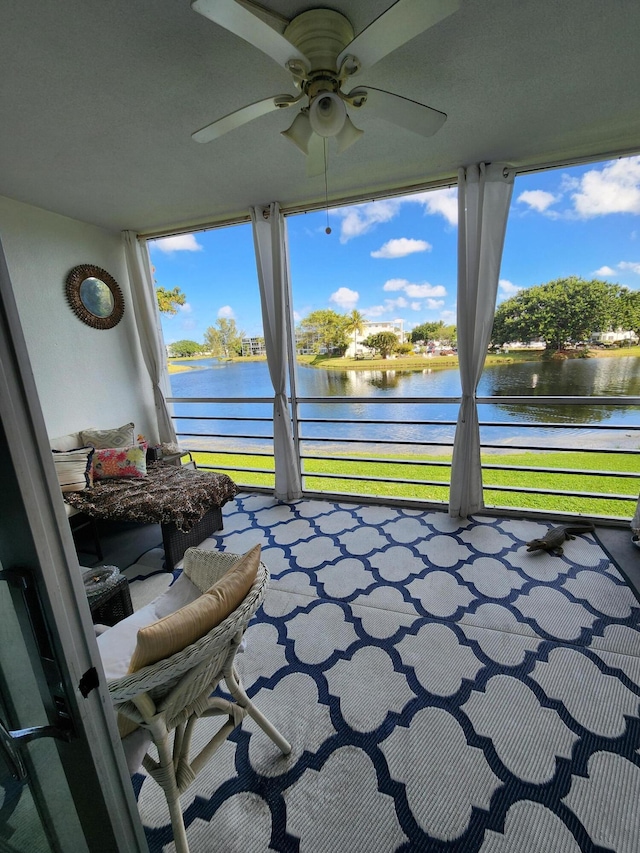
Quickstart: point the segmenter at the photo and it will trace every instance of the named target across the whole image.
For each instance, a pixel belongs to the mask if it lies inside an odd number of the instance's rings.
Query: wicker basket
[[[181,532],[174,523],[167,523],[161,525],[165,558],[165,567],[167,571],[172,571],[175,567],[176,563],[180,561],[188,547],[196,547],[215,531],[222,529],[223,525],[221,507],[211,507],[193,527],[188,533]]]
[[[133,608],[127,578],[123,575],[116,572],[98,589],[98,583],[93,589],[90,582],[92,578],[97,576],[101,569],[96,569],[82,573],[85,580],[85,587],[94,624],[99,624],[112,626],[133,613]],[[103,567],[112,569],[115,567]]]

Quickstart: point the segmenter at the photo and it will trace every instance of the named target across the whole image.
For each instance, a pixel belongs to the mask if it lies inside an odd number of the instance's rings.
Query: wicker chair
[[[236,654],[249,621],[263,600],[269,577],[267,567],[260,563],[255,582],[239,607],[205,636],[168,658],[107,684],[117,712],[147,730],[158,751],[158,762],[147,753],[142,760],[143,766],[164,791],[169,809],[176,849],[180,853],[189,853],[179,796],[185,791],[218,748],[248,714],[286,755],[292,750],[290,745],[249,699],[242,685],[234,664]],[[192,735],[198,719],[217,715],[229,717],[194,758],[189,755]],[[238,559],[236,555],[216,554],[215,558],[224,570]],[[223,679],[232,700],[210,695]],[[169,740],[174,730],[173,747]]]

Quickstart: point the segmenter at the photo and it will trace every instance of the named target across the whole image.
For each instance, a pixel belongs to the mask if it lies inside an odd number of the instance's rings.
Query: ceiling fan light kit
[[[363,134],[365,132],[355,126],[347,114],[344,124],[342,128],[336,137],[337,147],[337,152],[340,154],[359,139]]]
[[[286,130],[281,132],[281,135],[288,139],[301,150],[303,154],[308,155],[309,151],[309,142],[314,132],[311,123],[308,109],[303,109],[295,118],[290,127]]]
[[[314,132],[323,137],[335,137],[342,131],[347,115],[345,103],[337,94],[332,92],[319,94],[312,102],[309,109],[309,115],[311,126]]]
[[[459,9],[460,0],[397,0],[355,38],[351,23],[343,14],[330,9],[310,9],[293,18],[282,31],[281,20],[270,22],[269,11],[248,0],[191,0],[193,9],[261,50],[290,72],[299,95],[279,95],[245,107],[206,126],[191,136],[196,141],[207,142],[269,112],[291,106],[306,98],[307,102],[286,131],[281,134],[308,156],[313,135],[336,139],[339,154],[359,139],[363,132],[353,124],[348,111],[364,109],[369,113],[424,136],[430,136],[440,128],[446,119],[446,114],[403,96],[365,86],[346,92],[341,89],[349,79]]]

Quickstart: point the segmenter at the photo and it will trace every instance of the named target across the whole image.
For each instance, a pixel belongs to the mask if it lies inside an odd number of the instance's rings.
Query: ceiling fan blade
[[[307,177],[314,177],[323,174],[324,170],[324,152],[325,138],[314,133],[309,141],[306,165],[306,173]]]
[[[289,61],[294,59],[308,65],[308,59],[276,29],[264,20],[264,16],[249,10],[248,6],[234,0],[192,0],[191,5],[192,9],[243,39],[262,51],[285,68]]]
[[[381,90],[366,86],[361,89],[367,93],[366,101],[361,108],[373,113],[378,117],[398,125],[423,136],[431,136],[441,128],[447,118],[446,114],[412,100]],[[360,90],[356,89],[351,92],[348,97],[353,95]]]
[[[355,56],[360,63],[355,73],[371,66],[388,54],[459,9],[461,0],[398,0],[390,8],[376,19],[349,44],[338,57],[337,64],[338,69],[347,56]]]
[[[246,106],[215,121],[192,134],[192,140],[201,143],[207,143],[245,124],[271,112],[291,105],[301,99],[288,95],[281,95],[268,98]]]

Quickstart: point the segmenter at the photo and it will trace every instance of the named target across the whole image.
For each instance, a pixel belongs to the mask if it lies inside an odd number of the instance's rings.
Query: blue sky
[[[407,330],[428,320],[456,321],[457,192],[452,188],[328,211],[332,234],[326,235],[327,215],[325,211],[287,217],[295,319],[299,319],[314,310],[330,308],[342,313],[357,308],[367,319],[385,321],[402,319]],[[640,155],[631,158],[516,177],[502,263],[498,302],[516,293],[521,289],[571,275],[615,282],[635,290],[640,288]],[[150,246],[157,285],[170,289],[178,285],[188,300],[175,317],[162,316],[165,343],[186,339],[202,342],[205,330],[220,317],[234,318],[239,329],[249,335],[260,335],[262,330],[251,226],[246,224],[156,240]]]

